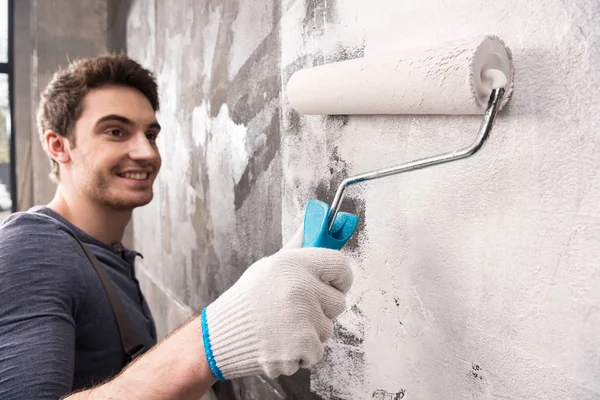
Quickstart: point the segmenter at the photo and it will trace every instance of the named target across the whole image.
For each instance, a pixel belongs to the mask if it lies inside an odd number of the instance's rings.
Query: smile
[[[146,172],[127,172],[121,174],[117,173],[118,176],[124,178],[136,180],[144,180],[148,179],[150,173]]]

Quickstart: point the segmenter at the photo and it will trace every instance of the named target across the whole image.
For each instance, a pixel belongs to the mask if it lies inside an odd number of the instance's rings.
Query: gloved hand
[[[352,283],[352,272],[347,258],[340,251],[318,248],[293,248],[301,245],[301,231],[281,250],[272,256],[261,259],[248,268],[236,283],[216,300],[203,310],[201,318],[206,356],[214,375],[221,380],[253,375],[264,374],[272,378],[295,373],[299,367],[308,368],[320,360],[324,350],[324,342],[331,338],[333,331],[333,320],[345,310],[345,296]]]

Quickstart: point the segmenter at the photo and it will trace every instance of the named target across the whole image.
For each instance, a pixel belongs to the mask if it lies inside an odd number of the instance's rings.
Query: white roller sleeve
[[[473,39],[443,44],[437,47],[417,48],[380,55],[376,55],[300,70],[291,77],[287,85],[287,97],[292,107],[301,114],[480,114],[485,110],[492,87],[505,87],[507,91],[501,105],[506,104],[512,91],[513,77],[512,57],[510,51],[499,38],[492,36],[483,36]]]

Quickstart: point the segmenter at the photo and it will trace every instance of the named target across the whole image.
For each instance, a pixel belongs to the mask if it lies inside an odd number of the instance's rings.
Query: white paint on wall
[[[273,17],[273,3],[263,1],[259,2],[245,1],[240,1],[237,5],[238,8],[236,18],[232,25],[233,37],[231,45],[232,50],[228,66],[228,76],[231,81],[243,65],[270,32],[275,22]]]
[[[281,61],[283,69],[303,57],[311,57],[318,53],[322,53],[327,57],[339,57],[340,50],[344,50],[362,47],[364,43],[364,33],[361,21],[358,17],[364,8],[370,7],[369,3],[358,2],[336,1],[336,18],[340,22],[333,24],[327,22],[328,18],[334,18],[331,10],[327,6],[327,1],[319,2],[313,2],[314,7],[310,15],[306,15],[307,1],[296,1],[290,5],[282,16],[280,25],[285,44],[281,49]]]
[[[282,32],[282,37],[285,35],[287,45],[281,48],[281,62],[282,68],[284,68],[303,56],[305,47],[304,42],[306,41],[303,29],[291,29],[292,26],[301,27],[304,10],[303,10],[303,1],[294,1],[287,9],[280,21]]]
[[[137,0],[132,2],[131,7],[127,21],[127,48],[130,54],[135,54],[136,60],[146,67],[152,68],[156,59],[156,45],[155,41],[156,35],[156,30],[155,21],[156,15],[155,0],[141,1]],[[138,41],[137,38],[144,38],[143,42]]]
[[[206,146],[208,132],[210,131],[211,127],[211,120],[209,117],[210,110],[209,105],[206,101],[203,101],[200,106],[194,107],[192,114],[192,130],[191,134],[194,141],[195,146],[203,148]]]
[[[235,185],[240,179],[247,165],[249,155],[245,150],[247,128],[243,125],[235,124],[230,117],[227,105],[223,103],[216,118],[210,118],[211,131],[207,141],[205,152],[207,173],[209,181],[208,202],[209,213],[211,217],[213,234],[215,238],[213,243],[217,254],[227,254],[226,250],[230,243],[228,237],[235,226],[235,220],[234,189]]]
[[[513,51],[516,69],[514,96],[499,118],[487,144],[475,158],[350,188],[347,197],[365,203],[358,250],[348,251],[355,263],[355,284],[348,298],[348,311],[339,319],[336,335],[323,362],[312,371],[312,390],[324,398],[385,399],[387,392],[408,399],[600,399],[600,210],[599,106],[600,11],[598,2],[545,0],[537,2],[502,0],[496,2],[423,0],[323,1],[283,1],[280,32],[282,77],[299,67],[358,56],[363,45],[365,55],[488,33],[499,35]],[[154,2],[135,1],[127,37],[144,37],[144,41],[127,40],[129,52],[158,73],[163,109],[159,120],[166,129],[159,143],[165,162],[157,183],[155,201],[135,214],[136,245],[145,256],[144,271],[180,301],[188,287],[171,276],[185,277],[192,267],[202,269],[198,275],[213,273],[194,263],[191,253],[199,244],[190,220],[201,200],[211,214],[207,226],[217,257],[227,257],[232,248],[253,251],[230,242],[232,236],[245,243],[245,237],[232,235],[257,203],[247,203],[235,214],[234,188],[250,156],[264,141],[265,135],[250,125],[270,116],[271,104],[246,126],[234,124],[224,104],[213,119],[208,100],[189,107],[189,81],[183,82],[184,71],[201,74],[203,93],[208,94],[222,11],[221,5],[210,10],[201,38],[190,37],[191,28],[165,42],[162,60],[157,58]],[[352,116],[346,120],[317,117],[293,118],[284,94],[281,95],[282,118],[283,214],[284,242],[297,229],[307,200],[316,196],[316,188],[341,173],[355,174],[462,147],[471,142],[480,123],[480,117]],[[263,29],[272,14],[265,9],[251,10],[255,3],[241,1],[228,73],[231,78],[269,32]],[[190,175],[206,166],[209,193],[190,184]],[[189,57],[186,49],[196,48],[201,40],[203,57]],[[255,16],[261,21],[259,32],[251,32]],[[198,154],[205,156],[204,164],[194,165]],[[231,277],[225,274],[221,286]]]
[[[209,11],[208,21],[202,32],[203,38],[203,60],[201,60],[203,64],[202,75],[203,73],[203,92],[208,94],[212,72],[213,62],[215,55],[220,24],[221,14],[223,11],[222,7],[215,7]]]
[[[355,22],[363,34],[366,55],[391,49],[492,33],[501,37],[513,51],[516,69],[514,97],[498,119],[487,145],[474,157],[456,163],[385,179],[348,191],[366,202],[360,251],[351,254],[357,263],[355,284],[349,298],[350,311],[338,322],[362,342],[349,347],[340,336],[330,344],[330,355],[312,374],[313,390],[326,398],[369,399],[385,391],[416,399],[477,399],[488,398],[533,399],[600,399],[600,224],[597,200],[600,196],[599,117],[600,97],[594,89],[600,86],[600,4],[587,1],[566,3],[552,0],[526,3],[510,0],[488,3],[465,0],[450,2],[432,0],[397,2],[379,0],[366,7],[358,1],[339,2],[339,26]],[[328,165],[335,149],[351,175],[458,148],[471,142],[481,121],[479,117],[351,116],[342,128],[324,117],[300,117],[301,130],[283,141],[284,193],[291,194],[284,200],[283,221],[288,235]],[[317,54],[329,48],[317,45],[309,34],[298,35],[298,11],[292,7],[283,18],[282,37],[283,69],[298,55]]]
[[[288,120],[283,120],[282,155],[284,187],[287,192],[283,199],[284,204],[282,217],[284,242],[294,234],[302,219],[302,212],[308,199],[313,197],[318,183],[330,177],[328,164],[330,157],[327,147],[327,136],[335,133],[324,128],[323,118],[316,117],[309,119],[302,119],[299,127],[291,127]],[[315,54],[322,54],[326,57],[343,57],[340,53],[349,49],[355,50],[361,48],[363,43],[362,32],[355,16],[344,20],[339,24],[327,24],[326,20],[328,16],[327,2],[315,2],[311,15],[306,15],[307,1],[296,1],[287,7],[280,21],[281,31],[281,69],[285,70],[301,59],[305,62],[295,66],[291,73],[298,69],[313,66],[309,63]],[[355,10],[362,7],[359,2],[345,2],[337,2],[341,15],[348,15],[347,9]],[[281,97],[284,108],[290,108],[284,92]],[[299,128],[299,132],[290,135],[290,130]],[[281,86],[285,88],[287,81],[283,81]],[[308,22],[304,23],[305,18]]]

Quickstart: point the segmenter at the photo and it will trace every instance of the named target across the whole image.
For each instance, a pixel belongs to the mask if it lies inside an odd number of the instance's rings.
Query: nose
[[[156,145],[147,138],[145,132],[138,132],[130,141],[130,148],[129,155],[132,160],[141,161],[152,162],[156,160],[159,156],[158,147],[157,149]]]

